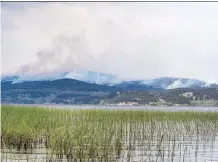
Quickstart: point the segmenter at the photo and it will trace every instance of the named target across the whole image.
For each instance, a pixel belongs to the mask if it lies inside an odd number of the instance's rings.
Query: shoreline
[[[218,112],[218,107],[206,106],[161,106],[139,105],[135,106],[137,105],[100,105],[101,104],[95,105],[85,104],[77,105],[51,104],[1,104],[1,106],[7,106],[26,107],[36,107],[51,108],[55,108],[60,109],[58,108],[65,109],[63,108],[70,109],[90,109],[109,110],[131,110],[158,111],[176,111],[180,112],[187,111],[208,112]]]

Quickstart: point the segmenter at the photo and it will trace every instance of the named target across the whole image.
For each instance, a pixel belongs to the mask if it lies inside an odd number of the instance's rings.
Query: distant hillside
[[[1,99],[2,103],[32,104],[47,104],[51,103],[58,104],[113,104],[146,105],[166,105],[170,106],[175,105],[190,105],[213,106],[218,106],[218,91],[216,87],[214,88],[180,88],[165,90],[160,88],[156,88],[143,84],[139,81],[125,82],[112,86],[89,83],[72,79],[58,79],[60,80],[46,81],[32,81],[13,84],[12,85],[12,81],[1,81]]]
[[[117,95],[107,99],[104,101],[108,104],[124,104],[143,105],[152,105],[156,106],[160,105],[164,106],[173,106],[177,105],[192,106],[218,106],[218,90],[214,88],[188,89],[190,88],[178,88],[180,89],[165,90],[147,91],[139,92],[135,91],[129,92],[124,92],[120,93]]]
[[[80,81],[71,79],[59,79],[61,80],[47,81],[34,81],[12,84],[12,82],[1,82],[2,93],[1,95],[2,99],[2,103],[30,103],[28,104],[35,103],[63,103],[68,104],[72,103],[79,104],[86,104],[91,103],[93,104],[98,103],[101,97],[107,96],[122,90],[115,87],[109,87],[111,86],[93,84]]]
[[[93,84],[85,82],[72,79],[57,79],[59,80],[47,81],[29,81],[20,83],[12,84],[12,82],[2,82],[2,88],[3,90],[22,89],[28,89],[26,90],[33,89],[37,89],[37,90],[41,89],[45,89],[62,90],[72,90],[96,91],[102,91],[100,90],[108,91],[112,91],[117,89],[116,87],[112,87],[105,85],[103,85]]]
[[[14,83],[20,83],[30,81],[49,81],[61,79],[73,79],[83,81],[89,83],[93,83],[101,85],[105,84],[112,85],[122,82],[122,80],[118,77],[114,75],[97,72],[88,71],[82,70],[72,70],[74,71],[64,72],[56,72],[41,74],[42,75],[37,75],[31,74],[33,75],[22,74],[11,76],[3,76],[1,79],[2,82],[11,81]]]
[[[209,84],[203,81],[195,79],[185,78],[166,77],[160,77],[162,78],[158,78],[145,82],[145,84],[155,87],[161,88],[164,89],[168,89],[185,88],[196,88],[211,87],[212,84]],[[212,85],[217,88],[218,88],[218,85],[214,84]]]
[[[157,78],[149,80],[128,80],[122,79],[114,75],[102,73],[83,70],[75,70],[68,72],[50,73],[39,75],[31,75],[23,74],[12,76],[5,76],[1,77],[1,82],[6,82],[10,81],[14,84],[18,83],[36,81],[51,81],[63,79],[68,79],[77,80],[85,82],[90,83],[101,85],[106,85],[119,87],[124,88],[130,87],[128,88],[133,89],[137,88],[139,90],[156,89],[166,89],[187,88],[200,88],[207,87],[218,88],[218,85],[214,83],[208,83],[200,80],[187,78],[165,77]]]

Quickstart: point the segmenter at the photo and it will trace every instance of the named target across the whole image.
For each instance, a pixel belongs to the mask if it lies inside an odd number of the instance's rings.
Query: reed
[[[190,141],[195,140],[196,144],[200,141],[213,141],[217,135],[218,131],[218,113],[214,112],[176,112],[154,111],[130,110],[100,110],[96,109],[88,110],[56,109],[58,108],[21,107],[2,105],[1,110],[1,127],[2,131],[1,140],[1,145],[2,149],[16,150],[22,152],[32,153],[36,149],[40,147],[46,148],[48,157],[59,159],[66,159],[74,161],[113,161],[122,158],[128,161],[134,156],[139,156],[136,152],[143,152],[143,158],[152,161],[157,161],[160,159],[167,161],[177,161],[175,156],[176,151],[180,150],[179,157],[184,159],[186,152],[180,152],[188,146],[183,146],[177,142],[182,140]],[[168,143],[168,148],[164,146]]]

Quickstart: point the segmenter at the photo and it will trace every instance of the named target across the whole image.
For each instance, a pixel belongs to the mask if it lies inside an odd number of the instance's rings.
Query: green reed
[[[52,158],[67,159],[77,161],[112,161],[118,158],[124,157],[129,161],[135,150],[143,150],[143,156],[150,161],[156,161],[159,159],[164,159],[167,155],[172,162],[174,159],[177,138],[184,138],[184,140],[191,140],[196,137],[200,140],[210,140],[216,136],[218,131],[218,113],[214,112],[175,112],[153,111],[131,110],[112,110],[84,109],[78,110],[47,108],[10,106],[2,105],[1,110],[1,125],[2,129],[1,142],[2,149],[15,149],[21,152],[31,152],[39,146],[44,147],[48,150],[48,156]],[[171,143],[167,148],[163,147],[166,142]],[[156,152],[154,156],[152,152]],[[183,149],[179,144],[181,150]],[[181,155],[186,152],[180,153]]]

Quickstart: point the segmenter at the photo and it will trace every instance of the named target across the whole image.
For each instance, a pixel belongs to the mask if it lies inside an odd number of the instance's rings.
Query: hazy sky
[[[96,2],[71,3],[67,2],[56,3],[52,2],[48,3],[18,2],[2,2],[1,14],[2,24],[1,22],[2,46],[2,73],[18,72],[27,74],[48,72],[53,71],[67,71],[75,69],[83,69],[114,74],[124,78],[145,79],[167,76],[194,78],[204,80],[218,80],[218,2],[211,3],[207,2],[201,3],[181,2],[133,2],[129,3],[119,2],[110,3]]]

